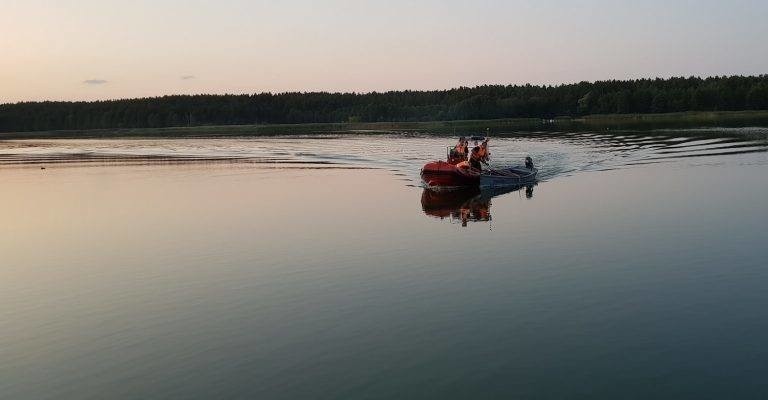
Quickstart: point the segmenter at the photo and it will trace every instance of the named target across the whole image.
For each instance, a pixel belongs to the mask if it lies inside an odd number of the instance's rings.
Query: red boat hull
[[[467,167],[457,166],[447,162],[441,161],[433,161],[425,165],[421,171],[421,178],[428,188],[442,188],[446,189],[451,188],[472,187],[479,186],[480,182],[480,172]]]

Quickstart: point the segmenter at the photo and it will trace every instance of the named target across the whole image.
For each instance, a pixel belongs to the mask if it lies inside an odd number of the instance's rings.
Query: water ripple
[[[191,162],[228,162],[288,168],[299,166],[303,168],[379,168],[391,171],[396,175],[416,184],[421,166],[428,161],[445,157],[447,147],[453,144],[455,137],[403,134],[379,135],[358,134],[297,137],[186,139],[84,139],[0,141],[0,166],[33,166],[82,164],[161,164]],[[767,152],[766,128],[737,129],[669,130],[645,132],[540,132],[497,134],[491,140],[492,165],[500,166],[520,163],[529,154],[540,167],[540,178],[545,180],[581,172],[604,171],[662,163],[683,163],[694,157],[719,157]]]

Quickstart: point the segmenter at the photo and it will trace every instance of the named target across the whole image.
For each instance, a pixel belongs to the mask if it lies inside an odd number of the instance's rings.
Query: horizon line
[[[768,72],[759,74],[707,75],[674,75],[666,77],[661,76],[619,79],[614,78],[610,79],[586,80],[545,84],[541,83],[489,83],[470,85],[462,85],[445,88],[417,89],[399,89],[350,91],[317,90],[299,91],[295,90],[275,91],[229,92],[204,92],[192,94],[182,93],[161,94],[155,95],[131,97],[120,97],[92,100],[53,100],[49,99],[41,100],[24,100],[12,102],[0,102],[0,106],[35,103],[85,103],[114,102],[130,100],[159,99],[167,97],[223,96],[248,96],[268,94],[274,95],[297,94],[326,94],[349,95],[361,95],[395,93],[402,92],[445,92],[454,90],[496,86],[507,87],[524,87],[528,86],[541,87],[558,87],[576,85],[584,83],[591,84],[606,82],[620,82],[683,79],[698,79],[705,80],[710,79],[739,77],[744,78],[754,77],[758,78],[768,75]]]

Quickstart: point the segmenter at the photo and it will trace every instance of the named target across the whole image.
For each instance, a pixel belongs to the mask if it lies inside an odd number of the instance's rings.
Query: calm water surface
[[[693,131],[675,132],[546,134],[493,138],[491,151],[495,164],[516,163],[530,153],[541,168],[542,181],[531,187],[498,192],[431,194],[418,187],[418,168],[428,159],[440,158],[453,138],[394,135],[310,138],[0,141],[0,332],[0,399],[247,398],[271,399],[510,398],[533,399],[592,398],[763,398],[768,396],[768,261],[768,147],[759,134],[741,138],[737,129],[721,135]]]

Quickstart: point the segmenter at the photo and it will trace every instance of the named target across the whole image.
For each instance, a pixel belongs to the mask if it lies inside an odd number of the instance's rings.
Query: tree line
[[[296,123],[382,122],[430,121],[512,118],[549,118],[595,114],[658,113],[688,111],[768,110],[768,74],[759,76],[685,77],[627,80],[614,80],[555,85],[488,85],[429,91],[396,91],[363,93],[297,92],[232,95],[177,95],[158,97],[86,102],[24,102],[0,105],[0,132],[51,130],[122,128],[147,128],[210,125]]]

